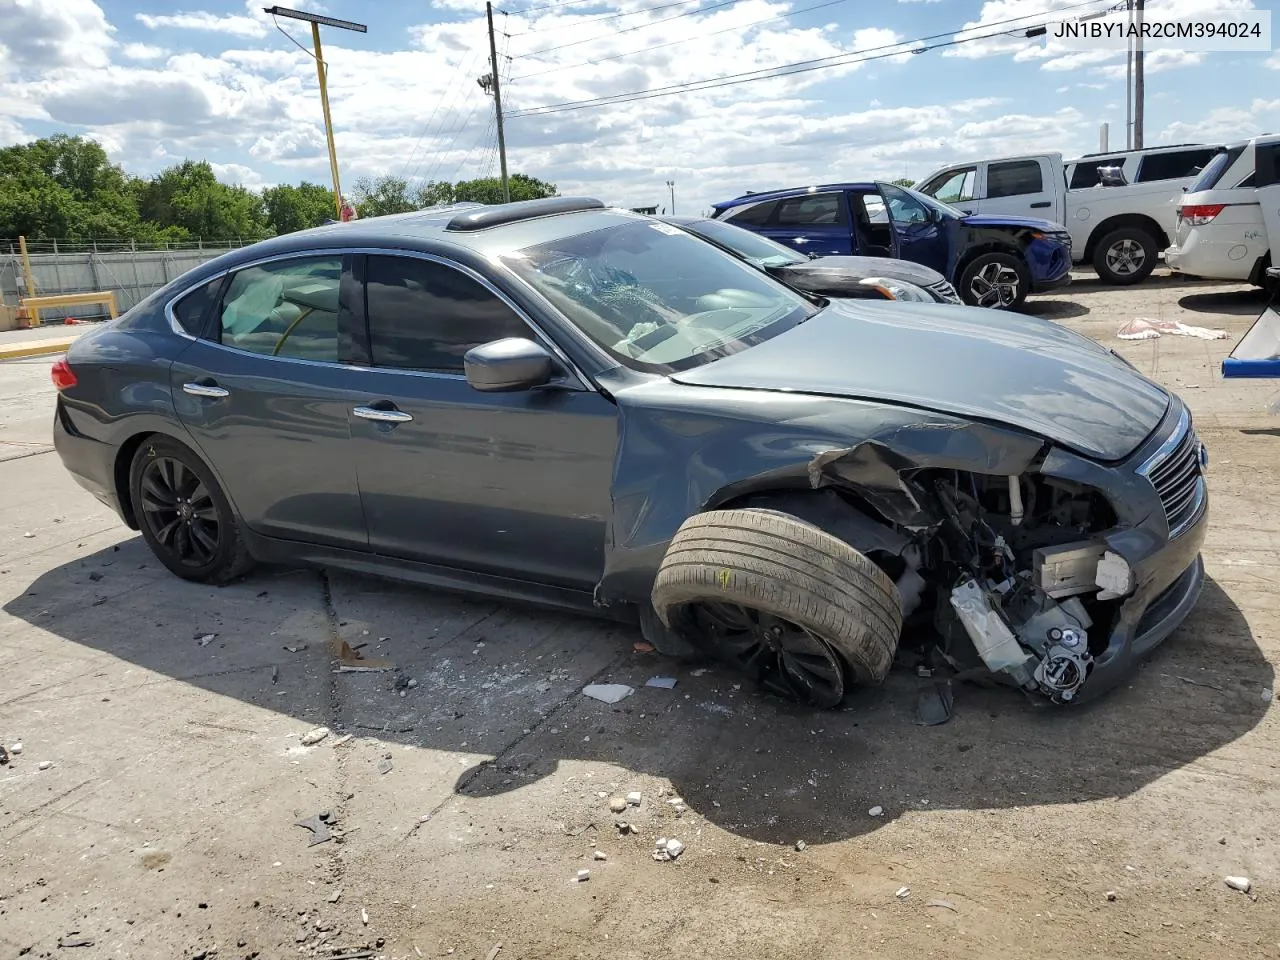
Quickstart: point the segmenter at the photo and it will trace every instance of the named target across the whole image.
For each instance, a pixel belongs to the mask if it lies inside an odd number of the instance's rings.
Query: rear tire
[[[746,509],[708,512],[689,517],[677,531],[658,570],[652,592],[653,606],[662,621],[711,655],[733,664],[769,691],[816,708],[831,708],[841,703],[848,685],[876,685],[884,679],[893,661],[902,625],[900,600],[892,579],[847,543],[791,515],[776,511]]]
[[[1144,229],[1132,227],[1123,227],[1112,231],[1101,238],[1094,250],[1093,263],[1096,272],[1104,282],[1116,285],[1132,285],[1140,282],[1150,275],[1157,262],[1159,253],[1157,241]]]
[[[1023,304],[1029,292],[1030,276],[1024,261],[1013,254],[998,252],[981,253],[966,264],[961,272],[958,285],[958,291],[965,304],[991,309],[1015,310]]]
[[[170,437],[156,436],[144,440],[133,457],[130,470],[130,496],[143,538],[159,560],[176,576],[199,583],[224,584],[248,572],[253,563],[233,509],[210,470],[193,451]]]

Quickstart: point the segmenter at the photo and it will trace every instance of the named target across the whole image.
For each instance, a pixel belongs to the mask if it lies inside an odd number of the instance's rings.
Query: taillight
[[[1204,204],[1200,205],[1185,205],[1179,208],[1179,217],[1193,227],[1208,224],[1219,215],[1226,205],[1222,204]]]
[[[55,362],[51,370],[51,379],[56,389],[62,391],[77,385],[77,377],[64,356]]]

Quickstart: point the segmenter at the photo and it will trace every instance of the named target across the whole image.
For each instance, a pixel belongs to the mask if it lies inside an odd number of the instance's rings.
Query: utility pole
[[[500,89],[499,70],[493,22],[492,2],[486,2],[486,10],[491,63],[491,87],[495,105],[496,127],[500,162],[501,180],[504,202],[510,202],[507,161],[505,143],[503,114]],[[482,78],[481,87],[486,86]]]
[[[669,189],[670,193],[671,211],[671,215],[675,215],[676,211],[675,206],[674,190],[675,182],[672,180],[666,180],[666,185]]]
[[[1126,72],[1126,150],[1133,149],[1133,106],[1134,102],[1133,91],[1134,45],[1131,34],[1127,39]],[[1128,23],[1131,29],[1133,22],[1133,0],[1127,0]]]
[[[1145,0],[1136,0],[1136,19],[1138,34],[1135,40],[1134,79],[1134,105],[1133,109],[1134,137],[1133,149],[1142,149],[1144,144],[1144,59],[1142,33]]]

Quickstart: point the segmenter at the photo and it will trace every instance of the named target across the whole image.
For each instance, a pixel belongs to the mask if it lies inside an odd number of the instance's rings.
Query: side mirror
[[[1122,167],[1116,166],[1098,166],[1099,184],[1106,187],[1126,186],[1128,182],[1124,175]]]
[[[508,338],[479,345],[469,350],[464,356],[464,370],[470,387],[483,392],[509,392],[526,390],[545,385],[551,380],[554,370],[553,358],[541,345],[524,338]]]

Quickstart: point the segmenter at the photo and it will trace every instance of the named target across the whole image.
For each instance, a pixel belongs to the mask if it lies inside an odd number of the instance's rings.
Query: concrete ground
[[[1280,423],[1265,408],[1280,384],[1221,382],[1217,366],[1234,341],[1116,341],[1117,327],[1138,315],[1244,332],[1262,306],[1253,290],[1159,278],[1132,290],[1108,289],[1086,276],[1067,291],[1033,301],[1032,310],[1097,338],[1188,399],[1211,455],[1212,526],[1205,552],[1209,581],[1195,614],[1124,688],[1087,709],[1033,709],[1011,692],[960,687],[952,722],[928,729],[912,723],[917,678],[898,674],[842,712],[808,713],[751,693],[720,667],[698,672],[634,650],[635,633],[605,624],[341,575],[266,569],[222,590],[188,585],[169,575],[131,532],[73,483],[47,445],[52,402],[47,358],[0,364],[0,742],[24,747],[0,772],[0,956],[241,959],[301,956],[624,958],[658,956],[766,958],[1280,957],[1279,725],[1268,698],[1280,649],[1275,583],[1280,582]],[[331,650],[343,640],[395,665],[391,672],[334,673]],[[612,707],[579,694],[587,681],[628,682],[637,693]],[[651,859],[655,837],[679,837],[687,851],[674,863]],[[335,836],[317,845],[297,821],[325,812]],[[640,790],[641,806],[614,815],[608,799]],[[673,691],[642,687],[657,674],[679,678]],[[1227,888],[1226,875],[1251,877],[1250,895]],[[333,732],[311,747],[302,736],[322,724]]]

